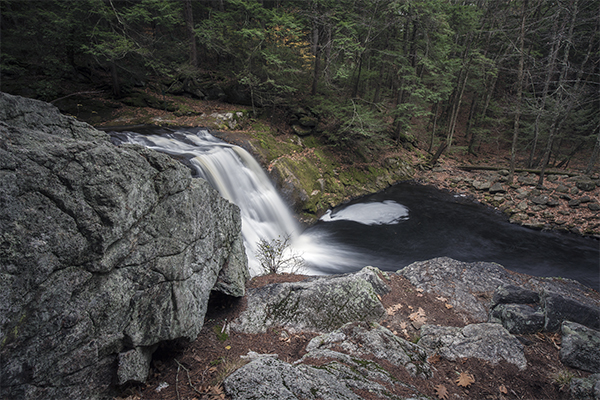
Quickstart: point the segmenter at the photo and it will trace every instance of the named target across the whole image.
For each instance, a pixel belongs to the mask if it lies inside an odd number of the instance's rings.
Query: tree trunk
[[[519,41],[519,50],[520,54],[519,61],[519,65],[517,75],[517,100],[515,118],[514,117],[513,134],[511,148],[511,154],[510,169],[508,179],[508,184],[513,184],[516,158],[516,150],[519,133],[519,124],[521,113],[521,107],[523,87],[524,54],[524,46],[525,26],[526,18],[527,0],[524,0],[522,6],[522,12]]]
[[[600,123],[595,127],[598,132],[594,148],[591,155],[589,160],[588,165],[585,171],[585,174],[588,175],[591,173],[598,158],[598,156],[600,152]]]
[[[118,74],[116,65],[114,61],[111,61],[110,64],[111,77],[113,92],[114,97],[117,98],[121,98],[122,96]]]
[[[318,80],[319,76],[320,62],[319,39],[319,30],[316,21],[315,21],[313,29],[313,39],[312,48],[315,59],[314,62],[313,77],[311,93],[313,96],[317,94]]]
[[[535,154],[537,150],[537,143],[539,139],[539,127],[542,114],[545,108],[549,91],[550,82],[555,70],[556,61],[560,46],[560,40],[556,40],[560,36],[557,31],[557,26],[559,17],[558,15],[555,19],[553,28],[554,34],[552,50],[546,74],[546,78],[542,94],[542,103],[539,108],[536,117],[534,125],[534,136],[532,146],[527,164],[529,168],[533,168]]]
[[[435,105],[435,109],[433,117],[433,127],[431,133],[431,137],[428,149],[427,151],[430,152],[432,151],[434,143],[435,134],[438,116],[439,106],[439,100]]]
[[[544,172],[547,167],[552,149],[553,142],[557,134],[565,120],[566,115],[571,111],[569,110],[565,113],[560,113],[557,109],[550,130],[550,134],[542,162],[540,177],[538,181],[538,186],[543,186]],[[562,88],[566,77],[570,48],[573,37],[573,32],[577,14],[578,2],[579,1],[575,0],[573,4],[573,8],[568,35],[565,41],[565,46],[562,63],[563,67],[559,76],[557,87]],[[556,104],[560,107],[564,101],[563,97],[564,93],[560,91],[558,99]]]
[[[184,18],[186,23],[186,27],[189,43],[189,59],[190,63],[194,68],[198,68],[198,57],[194,27],[193,13],[191,0],[184,0]]]

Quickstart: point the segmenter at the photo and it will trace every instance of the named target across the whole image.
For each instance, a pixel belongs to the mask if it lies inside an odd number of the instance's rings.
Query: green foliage
[[[222,342],[224,342],[229,339],[229,336],[225,328],[225,325],[221,326],[217,324],[213,326],[213,331],[216,335],[218,340]]]
[[[591,142],[598,125],[597,111],[600,101],[597,70],[598,47],[597,2],[590,0],[574,2],[531,2],[526,10],[522,1],[364,0],[261,1],[257,0],[191,1],[199,68],[189,61],[189,35],[180,0],[0,0],[2,38],[1,89],[51,100],[64,95],[69,81],[93,85],[110,80],[115,93],[157,78],[162,82],[212,80],[235,101],[258,107],[287,107],[300,101],[313,103],[322,123],[323,137],[329,144],[351,148],[368,156],[373,148],[388,146],[392,140],[410,140],[415,122],[429,116],[442,136],[447,134],[457,114],[464,116],[471,101],[478,101],[472,125],[478,141],[502,140],[512,131],[510,122],[517,107],[515,82],[520,58],[518,42],[522,17],[526,19],[524,69],[526,78],[523,90],[521,148],[531,148],[535,140],[544,149],[557,114],[560,127],[551,136],[568,146]]]

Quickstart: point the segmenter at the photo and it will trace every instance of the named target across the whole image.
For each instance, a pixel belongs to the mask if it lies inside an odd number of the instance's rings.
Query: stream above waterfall
[[[241,148],[224,142],[210,135],[208,131],[197,128],[183,128],[137,127],[110,133],[116,143],[136,143],[174,156],[192,169],[194,176],[206,179],[227,199],[240,207],[242,219],[242,231],[252,276],[262,272],[256,257],[258,241],[263,240],[269,241],[287,236],[291,237],[293,251],[305,258],[307,274],[328,274],[354,272],[367,265],[375,266],[383,270],[395,271],[413,262],[444,256],[467,262],[480,261],[496,262],[511,270],[536,276],[555,276],[574,279],[598,290],[600,252],[598,240],[565,233],[537,231],[509,223],[502,213],[468,198],[411,182],[398,183],[381,192],[360,198],[329,211],[315,224],[302,231],[264,172],[251,155]]]

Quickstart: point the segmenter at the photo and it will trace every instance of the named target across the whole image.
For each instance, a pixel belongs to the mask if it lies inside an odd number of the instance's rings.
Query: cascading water
[[[127,131],[112,134],[117,141],[127,143],[138,144],[165,153],[183,158],[185,163],[190,166],[196,175],[205,179],[226,199],[240,207],[242,222],[242,231],[251,274],[255,275],[261,272],[256,256],[258,243],[262,239],[269,242],[275,239],[288,237],[295,238],[298,234],[299,228],[288,207],[282,200],[261,167],[251,155],[242,148],[224,142],[211,135],[205,130],[180,130],[159,135],[148,135]]]
[[[597,240],[550,232],[534,231],[508,222],[505,216],[490,208],[430,187],[408,183],[400,183],[380,192],[357,200],[328,212],[314,225],[299,233],[299,226],[258,163],[243,149],[226,143],[197,128],[181,128],[176,131],[153,127],[146,130],[137,128],[135,132],[110,133],[117,142],[135,143],[175,156],[191,168],[195,175],[206,179],[227,199],[240,207],[242,219],[242,229],[251,275],[263,272],[256,257],[259,242],[291,237],[291,252],[303,258],[307,266],[302,273],[315,274],[345,273],[356,271],[365,266],[374,265],[384,270],[395,271],[413,262],[444,256],[467,262],[478,261],[496,262],[512,270],[538,276],[559,276],[575,279],[591,287],[598,287],[600,253]]]

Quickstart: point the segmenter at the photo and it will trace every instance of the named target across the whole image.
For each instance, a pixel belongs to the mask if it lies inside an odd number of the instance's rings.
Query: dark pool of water
[[[334,249],[333,262],[311,264],[312,269],[321,273],[349,272],[362,268],[367,262],[384,270],[396,270],[416,261],[446,256],[465,262],[481,261],[496,262],[511,270],[537,276],[555,276],[574,279],[598,290],[600,271],[600,242],[592,238],[586,238],[571,234],[533,230],[510,223],[502,213],[466,198],[431,187],[405,182],[393,186],[384,191],[359,199],[336,209],[324,219],[307,229],[302,235],[321,242],[326,241],[330,249]],[[401,214],[393,219],[393,213]]]

